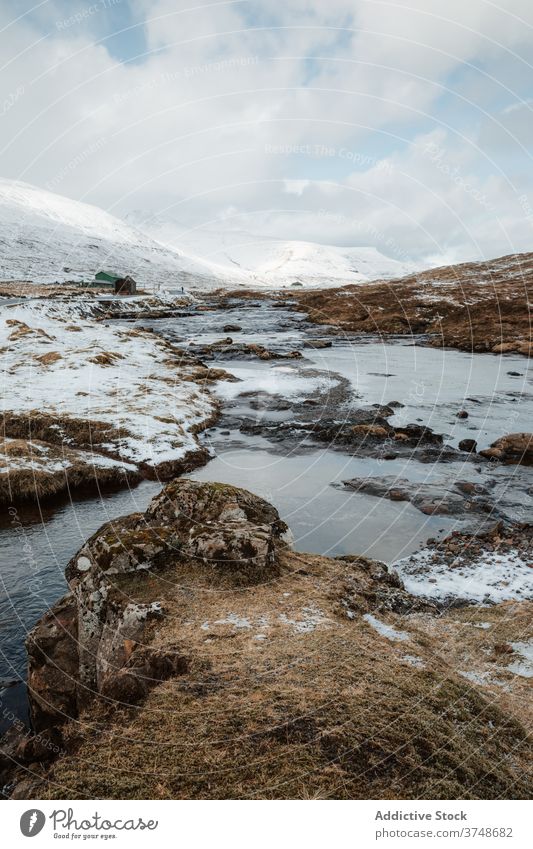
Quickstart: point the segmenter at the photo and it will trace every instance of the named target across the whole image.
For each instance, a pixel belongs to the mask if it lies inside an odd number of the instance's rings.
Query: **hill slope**
[[[175,221],[141,211],[131,213],[124,221],[95,206],[78,202],[24,183],[10,180],[0,180],[0,281],[27,280],[40,283],[91,280],[97,271],[104,269],[119,273],[129,273],[145,286],[162,284],[171,289],[183,286],[195,288],[235,287],[240,285],[278,288],[298,283],[308,286],[332,286],[401,277],[413,271],[413,266],[385,256],[373,247],[339,247],[300,241],[285,241],[233,230],[212,231],[187,229]]]
[[[533,327],[531,311],[533,300],[533,252],[505,256],[482,262],[471,262],[437,268],[391,281],[377,281],[364,286],[348,286],[334,290],[327,288],[297,294],[299,305],[315,323],[332,325],[345,332],[389,335],[424,334],[426,343],[469,351],[503,353],[516,352],[531,357],[533,353]]]
[[[94,206],[78,202],[24,183],[10,180],[0,180],[0,280],[28,280],[41,283],[72,280],[91,280],[96,272],[103,269],[130,274],[146,285],[162,283],[172,288],[183,285],[212,286],[215,272],[194,259],[159,244],[130,225]]]
[[[171,248],[180,248],[186,252],[219,269],[224,269],[229,277],[244,277],[247,284],[257,284],[277,287],[299,282],[309,285],[334,285],[365,282],[372,280],[399,277],[412,272],[415,268],[410,264],[389,258],[373,247],[341,247],[294,240],[281,240],[237,230],[227,230],[188,229],[170,218],[137,211],[127,216],[126,220],[131,222],[148,235]]]

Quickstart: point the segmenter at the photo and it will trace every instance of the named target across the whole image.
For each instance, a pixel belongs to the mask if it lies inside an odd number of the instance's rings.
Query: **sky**
[[[189,228],[244,230],[262,235],[340,245],[371,245],[397,260],[455,262],[533,249],[533,6],[530,0],[308,0],[219,2],[188,0],[3,0],[0,9],[0,177],[18,180],[97,205],[118,216],[172,218]]]

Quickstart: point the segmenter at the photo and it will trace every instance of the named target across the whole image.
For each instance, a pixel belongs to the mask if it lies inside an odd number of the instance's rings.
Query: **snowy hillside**
[[[163,284],[171,289],[180,286],[211,286],[223,283],[223,275],[214,282],[217,271],[156,242],[130,225],[94,206],[78,202],[24,183],[8,180],[0,180],[0,280],[28,280],[41,283],[72,280],[91,280],[99,269],[133,275],[142,285]]]
[[[235,230],[225,230],[187,229],[172,219],[137,211],[127,215],[125,219],[159,242],[173,248],[179,248],[218,269],[224,268],[228,276],[244,275],[248,281],[264,285],[281,286],[297,282],[314,285],[321,285],[364,282],[369,280],[399,277],[416,270],[412,264],[389,258],[373,247],[339,247],[300,241],[285,241]]]
[[[161,284],[171,290],[179,287],[204,288],[251,286],[283,287],[297,282],[313,286],[339,285],[402,276],[414,270],[411,266],[386,257],[373,247],[344,248],[297,241],[285,241],[232,230],[214,231],[187,229],[174,221],[142,212],[133,212],[123,221],[94,206],[78,202],[21,182],[0,179],[0,281],[21,280],[44,283],[93,279],[95,273],[102,270],[131,275],[146,287]]]

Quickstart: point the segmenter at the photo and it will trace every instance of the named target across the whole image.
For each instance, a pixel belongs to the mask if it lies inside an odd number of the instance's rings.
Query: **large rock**
[[[33,724],[36,730],[59,725],[79,712],[95,694],[126,703],[136,703],[155,683],[188,668],[188,661],[179,650],[151,655],[142,645],[147,623],[163,616],[162,603],[155,599],[140,604],[131,600],[123,581],[128,575],[148,582],[152,574],[174,565],[205,572],[208,582],[216,571],[218,579],[230,585],[243,586],[270,579],[279,574],[278,549],[288,530],[275,508],[262,499],[244,490],[221,484],[176,480],[155,497],[144,514],[134,514],[103,525],[69,562],[66,572],[70,593],[44,616],[28,636],[29,684]]]
[[[28,688],[33,730],[38,732],[63,723],[77,713],[77,691],[79,660],[78,643],[78,611],[75,597],[70,592],[41,618],[26,638],[26,648],[28,656]]]
[[[280,520],[277,510],[267,502],[247,491],[223,484],[176,480],[154,498],[146,513],[149,522],[172,527],[178,535],[183,553],[187,556],[218,568],[222,568],[238,582],[246,583],[255,582],[271,576],[276,563],[276,546],[288,532],[287,525]]]
[[[484,457],[511,464],[533,465],[533,434],[529,433],[514,433],[502,437],[497,440],[487,449],[480,452]]]

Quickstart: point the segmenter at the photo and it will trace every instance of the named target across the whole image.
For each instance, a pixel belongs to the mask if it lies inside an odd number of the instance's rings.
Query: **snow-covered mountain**
[[[172,219],[136,210],[126,216],[126,220],[159,242],[173,248],[178,248],[206,263],[234,278],[244,276],[246,282],[277,287],[297,282],[314,285],[336,285],[399,277],[414,271],[415,267],[411,264],[389,258],[373,247],[340,247],[301,241],[287,241],[230,229],[212,230],[202,228],[188,229]]]
[[[226,281],[223,273],[218,276],[215,269],[155,241],[129,224],[92,205],[81,203],[21,182],[2,179],[0,183],[0,280],[28,280],[41,283],[72,280],[91,280],[100,269],[131,275],[144,285],[161,284],[173,288],[180,286],[206,286],[221,285]]]
[[[131,275],[143,286],[161,285],[173,290],[179,287],[200,288],[251,286],[283,287],[296,283],[315,286],[339,285],[402,276],[414,270],[411,266],[386,257],[373,247],[344,248],[299,241],[286,241],[228,229],[219,231],[186,228],[175,221],[144,212],[131,213],[122,220],[92,205],[81,203],[18,181],[0,179],[0,280],[27,280],[43,283],[93,279],[95,273],[102,270]]]

